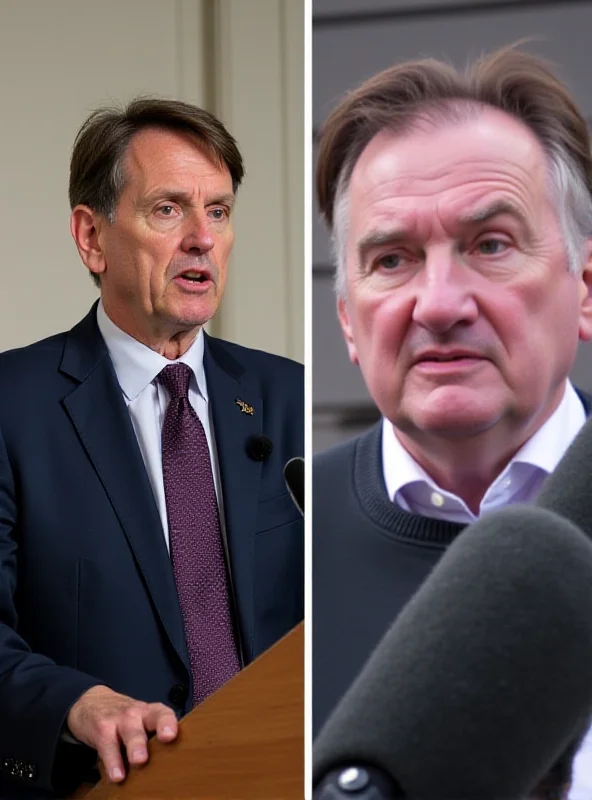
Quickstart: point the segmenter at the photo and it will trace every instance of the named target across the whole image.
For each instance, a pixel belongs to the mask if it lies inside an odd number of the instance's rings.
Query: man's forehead
[[[171,172],[181,174],[187,169],[189,173],[231,180],[230,173],[226,164],[220,162],[208,149],[198,136],[189,132],[150,127],[136,132],[130,140],[123,159],[123,167],[128,180],[136,177],[157,179]]]
[[[432,192],[447,188],[456,181],[461,183],[465,176],[469,182],[478,168],[482,170],[484,179],[494,178],[496,174],[507,174],[511,181],[530,183],[538,179],[544,179],[546,161],[543,149],[533,132],[518,120],[496,109],[483,107],[480,113],[465,121],[441,121],[439,126],[425,125],[400,133],[384,130],[375,135],[363,151],[353,169],[350,184],[351,199],[357,196],[406,192]]]

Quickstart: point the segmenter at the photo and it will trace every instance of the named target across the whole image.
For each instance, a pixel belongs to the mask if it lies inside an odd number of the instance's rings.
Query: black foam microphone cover
[[[592,494],[591,490],[592,476],[592,418],[585,425],[574,440],[553,472],[546,480],[536,501],[536,505],[553,511],[567,518],[592,538]]]
[[[300,457],[294,457],[285,464],[283,472],[285,482],[295,504],[302,515],[304,515],[305,499],[305,493],[304,484],[305,480],[304,459]]]
[[[315,785],[334,768],[366,764],[387,772],[407,797],[425,800],[522,800],[588,725],[592,709],[592,542],[577,528],[551,511],[516,505],[488,515],[466,529],[449,548],[432,573],[402,611],[317,737],[312,754]]]
[[[246,446],[246,450],[249,457],[256,461],[263,461],[269,457],[273,450],[273,442],[267,435],[252,435],[247,439]]]

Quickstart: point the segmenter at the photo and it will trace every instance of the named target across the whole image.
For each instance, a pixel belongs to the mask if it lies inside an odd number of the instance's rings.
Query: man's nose
[[[182,249],[186,252],[193,252],[202,255],[208,252],[214,247],[215,239],[211,229],[211,222],[205,210],[203,211],[197,211],[187,218],[186,225],[182,242]]]
[[[434,332],[445,333],[459,323],[470,324],[475,322],[478,316],[478,307],[474,292],[473,277],[469,267],[463,264],[459,256],[448,251],[427,254],[424,268],[418,278],[413,318],[414,322]]]

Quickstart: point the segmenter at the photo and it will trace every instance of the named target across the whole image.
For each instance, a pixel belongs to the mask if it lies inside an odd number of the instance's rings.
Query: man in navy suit
[[[202,326],[214,316],[222,297],[233,239],[232,213],[244,166],[235,142],[215,116],[180,102],[140,99],[123,110],[96,111],[81,128],[74,146],[70,174],[71,231],[81,257],[100,289],[100,302],[69,332],[0,356],[0,797],[50,797],[65,791],[65,780],[79,780],[99,754],[113,782],[125,778],[124,757],[133,765],[147,761],[147,736],[153,731],[162,742],[176,738],[178,717],[294,626],[303,617],[303,524],[284,486],[283,464],[303,452],[303,384],[300,364],[209,337]],[[191,473],[192,441],[180,462],[163,429],[174,392],[161,373],[172,364],[187,380],[179,411],[204,441],[199,471]],[[190,611],[192,593],[197,595],[207,642],[197,641]],[[216,576],[198,571],[217,552]],[[189,541],[180,546],[178,528],[189,532]],[[199,552],[202,526],[208,546]]]

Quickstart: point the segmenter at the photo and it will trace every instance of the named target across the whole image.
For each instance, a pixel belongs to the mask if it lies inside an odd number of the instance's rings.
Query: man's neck
[[[394,427],[396,438],[410,455],[441,489],[462,499],[473,513],[477,515],[486,492],[522,447],[547,421],[557,409],[563,396],[563,391],[558,394],[558,399],[543,413],[538,414],[526,424],[503,427],[501,424],[474,435],[456,438],[413,431],[403,431]]]
[[[158,353],[168,360],[175,360],[184,355],[194,342],[201,328],[200,324],[189,328],[172,329],[168,326],[157,326],[156,322],[150,330],[145,324],[140,324],[133,316],[118,314],[117,309],[105,302],[105,298],[101,298],[105,313],[112,323],[125,333],[152,350]]]

